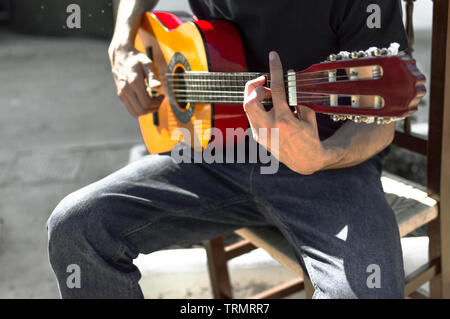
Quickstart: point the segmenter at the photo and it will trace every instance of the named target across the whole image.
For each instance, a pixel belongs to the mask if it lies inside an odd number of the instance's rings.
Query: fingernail
[[[276,60],[276,55],[275,51],[271,51],[269,54],[269,59],[272,61]]]
[[[155,79],[151,79],[149,82],[149,86],[153,88],[153,87],[157,87],[161,85],[161,82]]]

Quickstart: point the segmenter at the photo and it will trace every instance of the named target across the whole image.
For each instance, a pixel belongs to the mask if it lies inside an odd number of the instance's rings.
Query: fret
[[[194,102],[213,103],[236,104],[242,104],[244,99],[244,89],[247,82],[264,74],[269,79],[268,74],[252,72],[237,72],[233,73],[221,72],[184,72],[186,73],[173,75],[171,79],[172,83],[172,87],[176,90],[175,94],[180,102]],[[270,80],[268,79],[266,85],[270,86]]]

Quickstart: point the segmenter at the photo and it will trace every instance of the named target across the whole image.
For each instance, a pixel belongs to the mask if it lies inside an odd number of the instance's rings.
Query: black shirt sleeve
[[[346,51],[365,50],[371,47],[389,47],[390,43],[395,42],[399,43],[402,51],[408,49],[408,41],[402,20],[402,10],[400,0],[335,0],[333,4],[335,8],[334,12],[336,12],[331,22],[332,26],[335,31],[340,49]],[[368,7],[374,4],[378,5],[380,10],[380,28],[369,28],[367,20],[373,21],[371,16],[374,11],[368,11]]]

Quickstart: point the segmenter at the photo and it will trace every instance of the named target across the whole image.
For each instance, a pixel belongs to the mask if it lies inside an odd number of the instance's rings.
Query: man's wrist
[[[324,141],[322,144],[323,147],[322,152],[322,168],[321,170],[334,168],[335,167],[342,161],[345,156],[345,149],[341,146],[333,145]]]
[[[133,50],[134,50],[134,44],[132,40],[130,39],[117,38],[113,38],[109,46],[108,50],[108,54],[110,58],[111,62],[113,62],[117,52],[129,52]]]

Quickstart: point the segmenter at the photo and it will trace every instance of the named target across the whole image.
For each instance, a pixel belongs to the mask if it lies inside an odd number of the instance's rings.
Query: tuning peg
[[[367,56],[367,53],[363,51],[359,51],[358,54],[358,58],[362,58]]]
[[[340,116],[337,114],[333,114],[329,117],[335,122],[341,121],[340,120]]]
[[[352,53],[351,51],[350,57],[353,59],[357,59],[358,57],[358,52],[357,51],[353,51]]]
[[[399,54],[399,49],[400,45],[398,43],[394,42],[392,43],[391,43],[389,48],[388,49],[388,55],[394,56]]]
[[[388,124],[392,123],[395,119],[394,117],[377,117],[375,122],[377,123],[375,124]]]
[[[339,114],[330,114],[330,118],[334,121],[336,122],[340,121],[344,121],[347,120],[348,116],[349,115]]]
[[[377,48],[378,49],[376,49],[371,52],[372,54],[372,56],[377,56],[375,57],[381,56],[381,50]]]
[[[352,116],[352,121],[356,123],[361,123],[361,116]]]
[[[337,56],[336,54],[332,54],[328,56],[327,61],[328,61],[332,62],[337,60]]]
[[[383,124],[389,124],[393,122],[394,120],[394,118],[392,117],[385,117],[384,120]]]
[[[350,57],[351,53],[347,51],[340,51],[338,54],[339,57],[340,55],[340,59],[344,59],[343,60],[351,58]]]
[[[381,55],[384,56],[388,55],[389,52],[387,48],[383,48],[382,50],[381,48]]]
[[[361,116],[361,121],[364,123],[369,124],[374,122],[374,117],[368,116]]]

